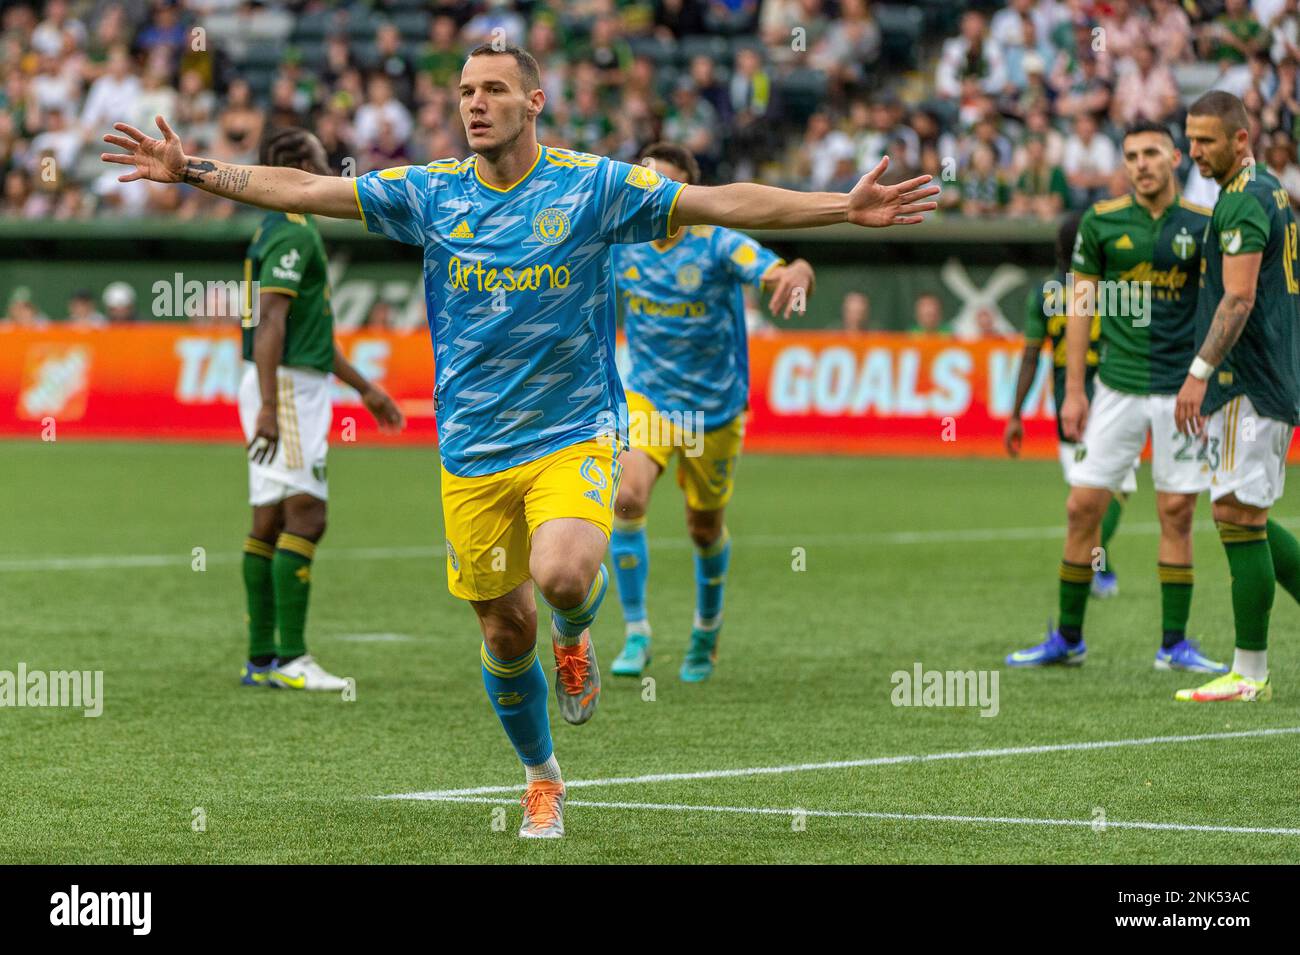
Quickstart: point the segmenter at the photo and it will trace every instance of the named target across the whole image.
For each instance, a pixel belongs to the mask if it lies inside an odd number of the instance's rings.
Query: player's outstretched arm
[[[348,360],[336,342],[334,353],[333,371],[334,375],[357,391],[362,400],[363,404],[375,419],[382,432],[392,434],[400,432],[405,424],[405,417],[394,401],[382,388],[366,379]]]
[[[126,153],[101,153],[102,161],[135,167],[132,171],[119,176],[119,181],[128,182],[142,179],[162,183],[187,183],[212,194],[263,208],[295,213],[309,213],[343,219],[361,219],[351,179],[316,175],[294,168],[232,164],[185,154],[180,139],[161,115],[155,120],[164,139],[154,139],[127,123],[115,123],[114,128],[122,135],[106,134],[103,141],[123,149]]]
[[[885,156],[872,171],[863,176],[850,193],[807,193],[750,183],[737,183],[713,187],[690,185],[683,188],[676,202],[670,227],[704,224],[743,229],[806,228],[847,222],[866,227],[916,224],[924,221],[924,214],[937,208],[937,203],[929,200],[940,192],[938,186],[929,186],[932,176],[925,175],[894,185],[881,185],[878,180],[888,167],[889,161]]]

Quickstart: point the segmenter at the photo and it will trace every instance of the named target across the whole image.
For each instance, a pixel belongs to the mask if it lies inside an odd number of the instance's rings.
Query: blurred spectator
[[[840,0],[840,17],[831,23],[826,33],[812,49],[812,64],[826,73],[833,88],[843,93],[864,85],[871,68],[880,57],[882,39],[879,26],[872,15],[867,0]]]
[[[1110,118],[1115,125],[1122,128],[1142,119],[1163,123],[1171,118],[1179,107],[1178,88],[1172,72],[1167,65],[1158,61],[1154,47],[1144,40],[1138,40],[1133,47],[1133,55],[1130,68],[1119,80],[1111,107]]]
[[[68,301],[66,321],[74,327],[89,328],[101,328],[108,324],[107,317],[96,308],[94,296],[88,289],[77,289]]]
[[[1248,0],[1224,0],[1222,12],[1209,23],[1202,26],[1199,36],[1199,48],[1203,59],[1230,65],[1244,64],[1255,54],[1266,49],[1269,37],[1263,27],[1255,17],[1249,6]]]
[[[353,127],[354,141],[358,147],[367,148],[377,141],[385,122],[390,123],[392,132],[400,141],[405,142],[411,132],[413,125],[410,113],[402,103],[394,98],[391,80],[383,74],[373,74],[367,84],[367,101],[357,111]]]
[[[1003,209],[1007,200],[1006,189],[999,174],[997,161],[993,149],[985,143],[979,143],[972,152],[967,166],[959,180],[962,201],[961,210],[964,215],[977,217],[995,215]]]
[[[123,116],[134,117],[139,115],[138,101],[141,89],[139,80],[131,71],[132,64],[125,46],[117,45],[108,52],[105,71],[91,85],[80,119],[83,136],[88,140],[96,140]]]
[[[952,333],[956,338],[967,341],[1015,337],[1016,330],[996,309],[989,306],[980,306],[958,318],[953,324]]]
[[[1048,161],[1046,142],[1043,136],[1032,134],[1025,139],[1022,163],[1018,167],[1018,172],[1008,211],[1016,216],[1033,216],[1045,221],[1052,221],[1069,205],[1069,188],[1063,168]]]
[[[49,319],[38,308],[33,301],[30,288],[26,286],[18,286],[11,292],[7,305],[5,321],[18,328],[42,328],[48,325]]]
[[[946,335],[951,334],[951,329],[944,323],[943,307],[941,299],[937,294],[930,292],[924,292],[917,296],[914,303],[914,323],[911,331],[916,334],[931,334]]]
[[[1149,5],[1150,22],[1147,28],[1147,35],[1153,47],[1160,52],[1165,63],[1174,64],[1190,59],[1192,52],[1192,30],[1188,15],[1176,0],[1150,0]]]
[[[435,86],[442,87],[451,86],[458,80],[465,58],[458,42],[456,21],[450,16],[443,14],[432,17],[429,40],[420,53],[419,69],[431,78]],[[530,36],[529,50],[542,62],[548,51],[543,49],[538,41],[537,28],[545,21],[539,20],[534,24],[534,31]],[[345,39],[342,48],[347,48]]]
[[[1268,171],[1277,178],[1288,193],[1293,210],[1300,210],[1300,167],[1296,163],[1295,144],[1286,134],[1278,132],[1264,151],[1265,164]]]
[[[844,295],[841,306],[841,330],[847,333],[863,333],[870,330],[870,298],[866,293],[858,291],[850,291]]]
[[[1066,140],[1062,164],[1073,195],[1073,207],[1082,208],[1106,196],[1109,177],[1118,165],[1117,149],[1112,140],[1099,132],[1097,122],[1091,113],[1084,112],[1075,117],[1073,134]]]
[[[804,138],[796,159],[799,178],[807,181],[812,191],[827,191],[833,182],[853,177],[855,172],[853,143],[846,134],[834,128],[829,115],[824,112],[816,112],[809,118]]]
[[[402,51],[402,35],[394,24],[387,22],[379,26],[375,35],[376,48],[374,61],[369,65],[371,69],[387,77],[394,95],[400,101],[409,101],[414,88],[414,69]]]
[[[255,161],[264,123],[264,114],[253,104],[251,89],[246,81],[240,79],[232,82],[227,92],[227,105],[218,118],[218,134],[215,147],[218,157],[226,161],[246,163]]]
[[[699,96],[692,81],[687,77],[681,77],[674,93],[672,106],[664,123],[663,134],[665,139],[685,146],[695,154],[705,179],[711,179],[716,172],[717,162],[720,156],[720,143],[718,139],[719,117],[711,105]]]
[[[988,35],[984,16],[980,11],[969,10],[962,14],[959,36],[944,42],[935,76],[935,88],[938,96],[954,100],[962,94],[961,80],[966,77],[974,78],[981,90],[992,93],[1000,91],[1005,83],[1005,66],[1001,49]]]
[[[132,286],[122,281],[115,281],[107,286],[103,294],[103,300],[106,316],[110,322],[133,322],[137,320],[136,305],[136,294]]]
[[[1282,63],[1286,58],[1300,59],[1300,2],[1296,0],[1283,0],[1270,22],[1265,24],[1270,34],[1270,57],[1276,63]]]
[[[526,31],[526,23],[523,17],[512,8],[511,0],[487,0],[480,12],[474,15],[462,28],[461,35],[468,52],[468,48],[495,40],[509,44],[520,45],[524,43]]]

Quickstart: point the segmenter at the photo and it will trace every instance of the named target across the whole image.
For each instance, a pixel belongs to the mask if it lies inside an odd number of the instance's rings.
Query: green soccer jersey
[[[1262,252],[1254,305],[1239,339],[1209,382],[1202,412],[1208,415],[1239,394],[1246,394],[1261,415],[1295,425],[1300,423],[1300,336],[1296,329],[1300,318],[1300,273],[1297,269],[1297,222],[1291,210],[1287,192],[1261,164],[1244,170],[1220,193],[1204,242],[1204,260],[1197,325],[1197,346],[1204,342],[1223,293],[1223,256]]]
[[[1045,279],[1027,297],[1024,336],[1026,343],[1049,341],[1053,359],[1053,393],[1057,416],[1058,440],[1066,441],[1060,422],[1060,413],[1065,395],[1067,360],[1066,336],[1068,317],[1066,313],[1065,292],[1066,277],[1062,273]],[[1092,397],[1098,361],[1097,343],[1100,331],[1100,318],[1094,314],[1091,329],[1091,343],[1086,356],[1085,389],[1088,399]]]
[[[1101,319],[1099,373],[1101,381],[1114,390],[1141,395],[1178,393],[1194,355],[1196,306],[1202,237],[1211,212],[1180,197],[1156,219],[1130,195],[1095,203],[1081,219],[1072,260],[1075,273],[1098,276],[1096,310]]]
[[[333,369],[334,350],[333,321],[325,250],[321,236],[310,216],[291,213],[271,212],[264,217],[250,245],[244,264],[246,322],[253,305],[247,298],[261,292],[275,292],[287,295],[292,299],[286,322],[282,365],[311,368],[328,373]],[[253,360],[254,327],[243,328],[243,358]]]

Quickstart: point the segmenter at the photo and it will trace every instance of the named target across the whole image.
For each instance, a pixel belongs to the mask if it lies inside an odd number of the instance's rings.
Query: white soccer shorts
[[[295,494],[305,493],[322,500],[327,500],[326,459],[332,416],[328,375],[314,369],[281,366],[277,375],[277,412],[279,439],[275,455],[269,464],[249,463],[249,502],[253,507],[276,504]],[[262,403],[256,365],[246,361],[239,389],[239,412],[246,445],[253,440]]]
[[[1189,494],[1206,490],[1210,487],[1211,466],[1204,437],[1192,437],[1178,433],[1174,414],[1176,399],[1174,395],[1137,395],[1116,391],[1097,380],[1081,447],[1083,452],[1070,472],[1071,485],[1122,490],[1125,476],[1131,473],[1135,459],[1140,456],[1149,432],[1152,442],[1153,485],[1158,492]]]
[[[1079,443],[1064,441],[1058,441],[1058,455],[1066,484],[1073,487],[1072,475],[1080,447]],[[1137,473],[1140,462],[1140,457],[1134,459],[1129,470],[1122,481],[1120,492],[1129,496],[1137,491]]]
[[[1258,414],[1248,396],[1241,395],[1228,402],[1207,418],[1205,430],[1209,448],[1208,454],[1213,471],[1210,494],[1213,501],[1231,494],[1242,504],[1262,508],[1270,507],[1283,496],[1286,472],[1286,461],[1294,430],[1293,425]]]

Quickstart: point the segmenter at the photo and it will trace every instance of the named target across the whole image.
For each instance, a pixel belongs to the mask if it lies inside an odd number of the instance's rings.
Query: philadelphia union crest
[[[558,208],[550,207],[539,212],[533,222],[533,234],[538,241],[547,245],[556,245],[565,239],[570,231],[570,223],[567,214]]]

